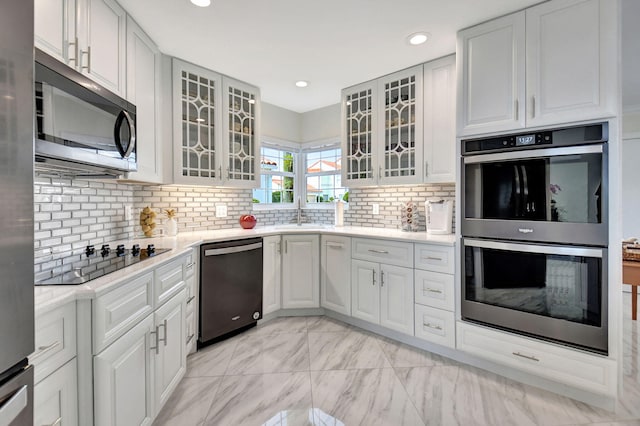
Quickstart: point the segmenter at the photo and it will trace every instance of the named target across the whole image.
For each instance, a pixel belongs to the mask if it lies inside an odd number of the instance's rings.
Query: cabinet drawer
[[[428,307],[419,304],[415,304],[415,336],[422,339],[444,346],[455,348],[455,317],[453,313],[439,309]]]
[[[39,382],[75,356],[77,351],[76,344],[76,302],[71,302],[61,307],[37,317],[35,320],[35,346],[36,350],[29,358],[30,363],[34,364],[34,384]]]
[[[186,278],[190,277],[195,276],[195,272],[197,263],[196,264],[194,251],[192,250],[190,254],[186,256],[185,261],[185,276]]]
[[[414,270],[415,292],[415,303],[453,312],[455,306],[454,275],[419,270]]]
[[[443,273],[454,274],[455,270],[455,262],[454,247],[443,246],[423,244],[415,244],[415,268],[430,271]]]
[[[153,273],[147,273],[116,289],[97,298],[93,302],[93,344],[94,354],[98,353],[134,326],[143,318],[153,311]]]
[[[590,391],[602,394],[614,395],[616,391],[612,378],[616,373],[616,366],[614,362],[603,357],[573,350],[511,334],[461,322],[457,322],[457,344],[459,349],[494,362],[528,372],[535,375]]]
[[[413,244],[410,243],[371,239],[352,238],[352,257],[356,259],[378,262],[392,265],[408,267],[413,267]]]
[[[77,363],[75,357],[38,384],[34,386],[34,425],[53,425],[76,426],[78,423],[77,390]]]
[[[185,285],[183,269],[183,265],[185,262],[185,257],[180,258],[172,261],[167,264],[156,269],[154,282],[155,308],[159,307],[180,291]]]

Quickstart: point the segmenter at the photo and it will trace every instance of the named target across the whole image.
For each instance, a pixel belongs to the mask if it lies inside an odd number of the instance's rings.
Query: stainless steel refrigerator
[[[28,355],[34,351],[34,309],[33,292],[34,279],[33,176],[34,94],[33,71],[34,23],[33,0],[0,0],[0,425],[31,426],[33,422],[33,369],[28,364]]]

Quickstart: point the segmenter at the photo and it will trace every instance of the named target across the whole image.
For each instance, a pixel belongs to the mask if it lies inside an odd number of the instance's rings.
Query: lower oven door
[[[463,244],[462,319],[568,344],[602,353],[608,353],[607,318],[607,277],[606,248],[565,246],[541,244],[537,245],[465,238]]]

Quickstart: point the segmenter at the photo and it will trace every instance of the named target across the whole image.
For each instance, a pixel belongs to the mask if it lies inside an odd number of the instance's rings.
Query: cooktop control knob
[[[95,254],[95,249],[94,245],[87,245],[86,248],[85,253],[87,257],[88,257]]]
[[[116,254],[118,257],[122,257],[125,256],[125,245],[123,244],[119,244],[116,249]]]
[[[139,244],[134,244],[131,249],[131,253],[134,257],[139,255],[140,253],[140,248]]]
[[[152,256],[155,255],[155,246],[153,244],[149,244],[147,247],[147,254],[148,256]]]
[[[109,244],[103,244],[101,250],[101,255],[104,257],[108,256],[111,250],[109,246]]]

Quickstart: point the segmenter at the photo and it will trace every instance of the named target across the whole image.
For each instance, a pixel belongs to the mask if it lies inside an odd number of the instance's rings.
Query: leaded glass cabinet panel
[[[225,159],[223,163],[224,174],[223,178],[232,186],[239,187],[256,187],[260,184],[258,178],[260,161],[259,110],[260,105],[259,98],[259,90],[252,86],[224,77],[223,81],[224,99],[223,106],[226,115],[223,134],[225,149]]]
[[[175,59],[174,62],[174,182],[179,183],[207,184],[220,185],[222,168],[218,128],[220,119],[219,93],[222,79],[220,75],[215,73]]]
[[[380,133],[379,138],[379,148],[380,156],[378,165],[379,177],[379,183],[417,183],[422,180],[423,140],[423,109],[422,66],[418,66],[379,79],[379,112],[382,116],[379,122]]]
[[[343,90],[342,99],[342,111],[343,157],[344,161],[342,166],[343,180],[346,186],[351,187],[370,185],[376,183],[375,167],[376,143],[375,139],[376,125],[376,118],[375,114],[376,106],[376,85],[374,81]]]

